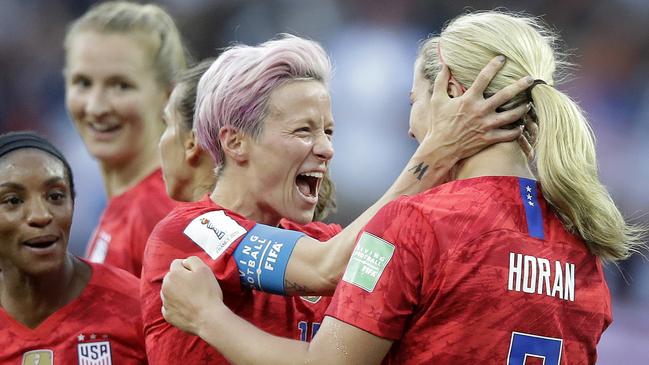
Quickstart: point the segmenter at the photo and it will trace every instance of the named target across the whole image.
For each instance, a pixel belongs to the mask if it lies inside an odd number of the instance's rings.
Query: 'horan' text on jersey
[[[520,291],[530,294],[542,294],[569,301],[575,301],[575,264],[566,262],[556,261],[552,262],[548,259],[517,253],[509,252],[509,261],[508,290],[513,291]]]

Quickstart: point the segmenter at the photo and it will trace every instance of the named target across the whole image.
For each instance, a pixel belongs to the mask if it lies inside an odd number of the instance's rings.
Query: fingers
[[[441,97],[446,96],[448,99],[447,90],[450,77],[450,72],[447,65],[444,64],[441,71],[440,71],[435,79],[433,93],[433,97]]]
[[[504,65],[505,61],[505,57],[501,55],[492,59],[481,71],[474,82],[471,86],[466,92],[473,95],[478,95],[482,96],[487,87],[493,78],[497,73]]]
[[[510,100],[515,96],[526,90],[533,82],[533,77],[527,76],[520,79],[516,82],[502,89],[492,96],[487,99],[489,104],[490,108],[494,109],[506,103]]]
[[[489,143],[493,144],[503,142],[513,141],[520,137],[522,133],[522,128],[516,128],[512,129],[495,129],[490,131],[485,134],[485,140]]]
[[[536,144],[537,137],[539,132],[539,128],[537,123],[532,120],[532,118],[527,118],[528,120],[525,124],[524,134],[528,142],[533,146]]]
[[[191,271],[195,271],[200,267],[202,266],[203,262],[201,259],[196,256],[191,256],[181,261],[182,262],[182,266],[188,270]]]
[[[171,262],[170,267],[170,271],[178,271],[182,269],[183,269],[183,260],[179,259],[175,259]]]
[[[528,140],[525,135],[521,135],[517,140],[522,150],[529,160],[532,161],[534,158],[534,150],[532,146]]]
[[[510,124],[519,120],[529,111],[529,104],[523,104],[513,109],[497,113],[496,112],[496,117],[492,118],[488,124],[488,128],[498,128]]]

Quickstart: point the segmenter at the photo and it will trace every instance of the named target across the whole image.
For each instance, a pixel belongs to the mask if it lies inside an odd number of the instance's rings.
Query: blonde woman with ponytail
[[[531,110],[509,129],[534,119],[540,126],[532,163],[516,142],[499,142],[460,162],[454,167],[452,181],[414,196],[400,198],[382,208],[364,228],[324,320],[311,344],[281,339],[263,333],[231,313],[222,301],[222,292],[200,260],[189,259],[175,266],[165,280],[178,286],[200,281],[202,288],[194,287],[191,300],[184,300],[162,286],[165,317],[175,325],[202,337],[235,364],[265,363],[270,364],[492,364],[524,365],[527,357],[542,358],[545,365],[596,364],[596,344],[611,321],[610,295],[602,271],[602,261],[624,260],[640,243],[640,230],[626,224],[598,178],[592,133],[578,105],[556,88],[564,62],[554,48],[557,38],[534,18],[494,11],[465,14],[451,21],[439,35],[425,40],[415,63],[411,102],[411,133],[420,141],[437,132],[418,122],[422,115],[434,115],[439,105],[429,102],[432,96],[447,95],[455,101],[467,97],[483,97],[474,91],[483,89],[488,96],[526,75],[529,87],[501,107],[506,110],[530,104]],[[480,71],[489,60],[500,55],[504,65],[491,82]]]
[[[86,256],[92,262],[104,263],[126,270],[138,277],[141,273],[145,243],[154,226],[176,205],[167,195],[160,166],[158,143],[164,129],[162,119],[164,107],[173,88],[175,76],[186,68],[186,56],[179,32],[173,20],[165,10],[154,4],[141,4],[123,1],[107,1],[96,5],[70,24],[64,41],[66,105],[69,114],[90,155],[98,161],[108,199],[107,205],[88,244]]]

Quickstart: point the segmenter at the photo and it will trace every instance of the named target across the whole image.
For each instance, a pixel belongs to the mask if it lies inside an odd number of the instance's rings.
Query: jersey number
[[[512,334],[508,359],[507,365],[525,365],[527,357],[535,357],[543,359],[543,365],[559,365],[562,351],[562,339],[539,336],[517,332],[513,332]]]
[[[309,336],[308,330],[309,326],[309,322],[304,321],[300,321],[299,323],[298,321],[298,328],[300,331],[300,340],[305,342],[309,341],[310,342],[316,334],[320,327],[321,323],[316,322],[312,322],[311,325],[311,335]]]

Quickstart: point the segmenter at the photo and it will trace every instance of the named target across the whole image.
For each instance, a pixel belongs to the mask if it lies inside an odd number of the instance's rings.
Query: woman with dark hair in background
[[[67,250],[74,205],[74,189],[72,172],[65,157],[44,138],[29,132],[18,132],[0,135],[0,346],[0,364],[80,364],[85,363],[146,364],[137,278],[123,270],[85,261],[70,254]]]

